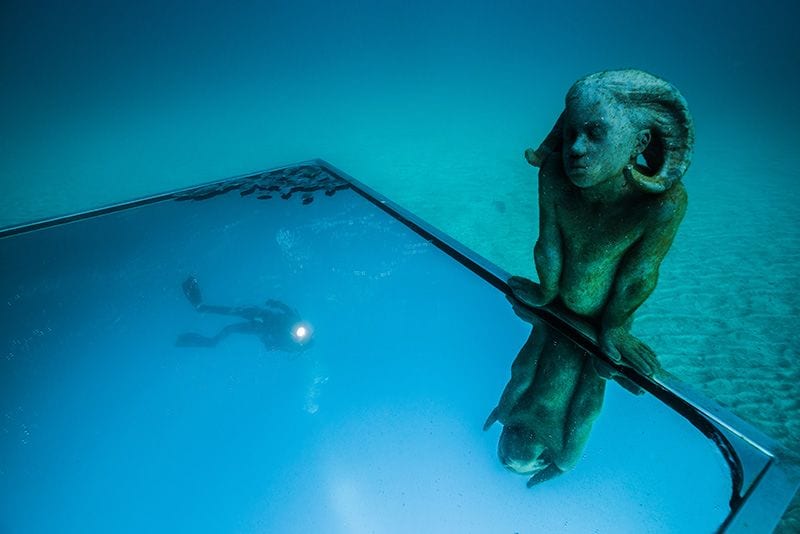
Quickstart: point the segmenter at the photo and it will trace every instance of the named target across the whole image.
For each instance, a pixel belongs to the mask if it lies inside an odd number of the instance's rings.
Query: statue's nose
[[[587,152],[586,141],[585,136],[582,134],[576,138],[574,142],[570,145],[568,153],[571,159],[574,160],[578,159],[584,156]]]

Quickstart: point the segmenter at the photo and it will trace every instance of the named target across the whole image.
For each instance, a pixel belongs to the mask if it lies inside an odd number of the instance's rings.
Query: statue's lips
[[[528,460],[514,460],[506,458],[501,460],[505,468],[518,474],[525,475],[533,475],[545,469],[550,463],[540,458],[535,458]]]
[[[582,175],[587,173],[587,167],[580,165],[570,165],[565,169],[568,175]]]

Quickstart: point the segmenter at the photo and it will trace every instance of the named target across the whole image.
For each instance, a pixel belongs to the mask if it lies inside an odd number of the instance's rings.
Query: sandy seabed
[[[657,292],[639,313],[635,329],[659,354],[665,368],[780,442],[788,459],[800,464],[800,343],[796,331],[800,314],[799,276],[800,249],[797,197],[783,188],[762,184],[754,189],[734,182],[724,195],[716,194],[714,204],[702,205],[703,195],[698,194],[668,261],[664,265]],[[782,532],[800,532],[800,499],[795,499],[778,530]],[[771,206],[767,213],[752,214],[754,206]]]

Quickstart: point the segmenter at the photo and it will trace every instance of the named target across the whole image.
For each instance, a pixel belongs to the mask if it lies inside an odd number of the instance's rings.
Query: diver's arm
[[[266,300],[266,305],[273,308],[284,312],[288,314],[296,314],[296,311],[291,308],[286,304],[280,301],[272,299]]]

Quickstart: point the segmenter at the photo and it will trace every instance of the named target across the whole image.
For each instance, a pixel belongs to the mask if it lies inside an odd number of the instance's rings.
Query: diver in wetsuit
[[[182,284],[183,291],[189,301],[198,312],[235,316],[246,320],[226,326],[211,338],[195,333],[184,333],[177,338],[176,345],[183,347],[214,347],[223,339],[234,333],[255,335],[259,337],[269,351],[299,352],[308,348],[312,341],[312,333],[310,325],[302,321],[297,311],[282,302],[270,299],[265,302],[266,307],[251,306],[235,307],[220,306],[204,304],[198,282],[195,277],[189,277]]]

